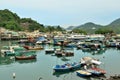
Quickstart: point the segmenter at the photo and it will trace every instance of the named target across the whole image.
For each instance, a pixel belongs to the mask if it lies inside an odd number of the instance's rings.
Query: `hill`
[[[50,26],[50,25],[46,27],[45,25],[41,24],[36,21],[31,19],[32,18],[21,18],[15,13],[14,13],[7,9],[3,10],[0,10],[0,27],[2,27],[10,30],[19,31],[31,31],[38,30],[42,32],[49,32],[60,31],[64,31],[64,29],[59,26],[60,25],[56,26]]]
[[[118,19],[117,19],[112,22],[106,26],[106,27],[111,29],[115,31],[116,33],[120,33],[120,18]]]
[[[39,24],[37,21],[33,20],[30,18],[20,18],[17,14],[12,12],[7,9],[3,10],[0,10],[0,27],[3,27],[7,29],[18,31],[23,30],[24,31],[28,30],[26,31],[32,31],[38,29],[43,30],[44,29],[44,25],[43,24]]]
[[[90,22],[86,23],[82,25],[76,27],[75,29],[79,28],[80,29],[86,31],[88,33],[94,33],[96,29],[103,27],[103,26],[97,24],[91,23],[93,22]]]
[[[109,24],[105,26],[96,24],[91,22],[89,22],[79,26],[72,26],[72,29],[71,27],[71,26],[66,29],[71,29],[71,30],[76,29],[80,29],[86,31],[88,33],[95,33],[96,30],[101,28],[104,29],[109,28],[107,29],[112,29],[114,32],[119,33],[120,33],[120,18],[115,20]]]
[[[77,26],[68,26],[70,27],[66,28],[66,30],[72,30]]]

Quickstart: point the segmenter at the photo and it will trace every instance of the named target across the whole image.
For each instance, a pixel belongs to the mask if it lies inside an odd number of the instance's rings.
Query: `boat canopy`
[[[42,36],[43,37],[38,37],[37,41],[46,41],[46,38]]]

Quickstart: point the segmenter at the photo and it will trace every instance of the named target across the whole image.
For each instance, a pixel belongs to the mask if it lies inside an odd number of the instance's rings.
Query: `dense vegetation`
[[[55,27],[57,26],[49,26],[45,27],[44,25],[37,22],[38,21],[33,20],[30,18],[20,18],[17,14],[12,12],[7,9],[3,10],[0,10],[0,27],[2,27],[10,30],[19,31],[31,31],[38,30],[42,32],[46,32],[59,31],[64,31],[64,29],[59,26]]]
[[[94,32],[97,34],[109,34],[107,33],[111,34],[115,32],[111,29],[107,28],[100,28]]]
[[[87,32],[81,29],[73,29],[72,32],[77,33],[83,34],[87,34]]]

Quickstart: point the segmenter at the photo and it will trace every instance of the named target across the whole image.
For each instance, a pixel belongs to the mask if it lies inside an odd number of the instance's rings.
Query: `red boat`
[[[23,46],[25,49],[30,50],[42,50],[43,48],[44,47],[40,47],[34,46],[35,47],[29,46]]]
[[[30,55],[28,56],[15,56],[15,59],[18,60],[25,60],[36,59],[36,55]]]
[[[106,74],[106,71],[102,69],[98,68],[90,68],[93,70],[100,72],[102,74]]]

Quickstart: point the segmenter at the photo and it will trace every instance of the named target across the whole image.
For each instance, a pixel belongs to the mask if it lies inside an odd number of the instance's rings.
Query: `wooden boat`
[[[56,72],[64,72],[74,70],[78,69],[82,66],[81,65],[80,63],[75,63],[75,62],[71,64],[69,63],[61,65],[57,65],[53,67],[53,70]]]
[[[36,59],[36,55],[30,55],[28,56],[15,56],[15,59],[18,60],[25,60]]]
[[[23,46],[25,49],[30,50],[42,50],[43,48],[44,47],[33,46],[35,47],[29,46]]]
[[[88,77],[92,75],[91,73],[85,70],[80,70],[76,71],[77,76],[84,77]]]
[[[72,52],[60,50],[61,51],[55,51],[55,55],[59,57],[66,56],[74,56],[74,53]]]

